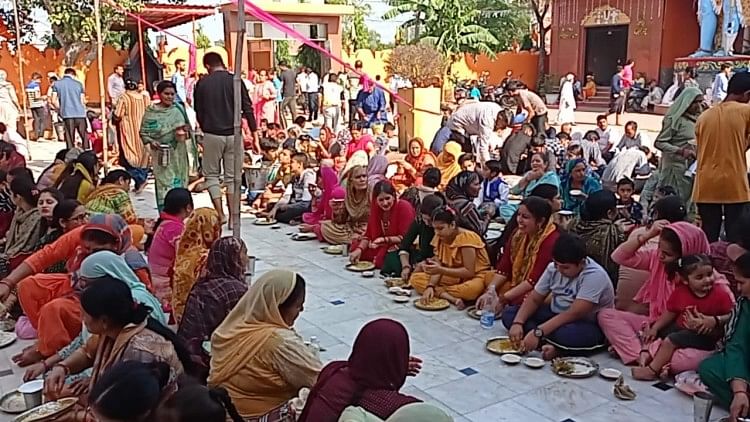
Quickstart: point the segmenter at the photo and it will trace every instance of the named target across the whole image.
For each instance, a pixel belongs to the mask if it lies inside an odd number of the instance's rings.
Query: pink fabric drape
[[[330,167],[320,167],[320,173],[322,194],[321,195],[314,210],[303,214],[303,222],[307,224],[315,225],[324,220],[330,220],[332,217],[332,211],[330,203],[334,190],[339,186],[337,173]]]

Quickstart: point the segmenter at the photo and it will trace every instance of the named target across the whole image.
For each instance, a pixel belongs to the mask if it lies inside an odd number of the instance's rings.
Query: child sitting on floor
[[[687,348],[712,351],[722,335],[718,330],[703,334],[687,328],[686,319],[690,314],[698,313],[711,317],[718,317],[729,313],[734,305],[734,299],[729,289],[725,286],[714,286],[715,272],[709,257],[703,254],[684,256],[677,261],[677,271],[681,284],[674,289],[667,302],[667,308],[660,318],[644,331],[642,341],[645,346],[658,338],[663,338],[654,356],[642,356],[641,366],[632,369],[632,378],[642,380],[654,380],[662,376],[666,366],[676,349]],[[642,354],[647,355],[649,351],[645,350]]]
[[[501,162],[498,160],[488,160],[485,164],[482,170],[482,175],[484,179],[481,186],[480,194],[474,201],[476,206],[481,210],[490,209],[494,211],[489,215],[492,219],[496,216],[500,207],[508,203],[508,197],[510,189],[508,184],[503,180],[501,172]]]
[[[635,190],[635,183],[630,179],[626,177],[617,182],[618,208],[618,217],[627,219],[636,224],[643,224],[643,207],[640,203],[635,201],[632,197]]]

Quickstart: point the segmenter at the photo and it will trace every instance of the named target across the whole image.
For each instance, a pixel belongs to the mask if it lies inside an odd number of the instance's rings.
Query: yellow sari
[[[458,160],[462,152],[461,146],[456,142],[450,141],[445,144],[443,151],[437,157],[436,167],[441,171],[441,186],[445,187],[451,179],[457,175],[461,170]]]

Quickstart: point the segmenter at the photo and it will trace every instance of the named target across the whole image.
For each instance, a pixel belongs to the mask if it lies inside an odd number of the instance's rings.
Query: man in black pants
[[[697,121],[695,130],[697,147],[697,169],[693,188],[692,199],[697,205],[703,228],[710,243],[718,240],[723,223],[728,242],[734,242],[739,235],[737,223],[750,202],[750,189],[748,183],[746,153],[748,149],[747,136],[750,131],[750,84],[750,74],[743,72],[734,75],[729,82],[725,100],[702,113]],[[698,116],[702,109],[702,96],[698,96],[687,108],[686,115]],[[686,151],[683,155],[688,156],[690,151]]]
[[[68,149],[75,147],[75,135],[76,133],[80,136],[84,150],[91,150],[89,140],[87,136],[86,110],[85,103],[85,94],[83,86],[76,78],[76,70],[72,68],[67,68],[64,72],[64,77],[56,82],[53,86],[52,103],[62,117],[65,129],[65,138]]]
[[[288,110],[291,115],[291,120],[293,121],[297,118],[296,107],[296,73],[289,66],[287,62],[283,61],[279,65],[282,71],[280,75],[280,78],[282,82],[282,101],[280,109],[280,120],[283,128],[286,129],[288,125],[284,113]]]
[[[547,130],[548,112],[547,106],[541,98],[535,93],[529,90],[523,82],[515,80],[508,83],[507,88],[510,95],[516,98],[516,100],[528,113],[526,122],[531,124],[535,130],[535,135],[543,139]]]

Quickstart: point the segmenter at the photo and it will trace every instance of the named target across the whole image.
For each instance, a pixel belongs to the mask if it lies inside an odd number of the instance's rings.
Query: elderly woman
[[[311,391],[299,420],[301,422],[336,422],[348,406],[357,406],[381,419],[387,419],[399,409],[407,404],[420,402],[419,399],[404,394],[398,391],[403,387],[407,377],[417,375],[421,366],[421,361],[410,356],[408,333],[401,323],[389,319],[377,319],[366,324],[360,331],[356,338],[348,360],[331,362],[323,368],[314,387]]]
[[[653,145],[662,152],[659,169],[657,186],[669,185],[675,188],[683,201],[689,206],[692,190],[692,177],[686,176],[685,174],[691,162],[695,160],[696,154],[694,147],[689,143],[696,139],[695,128],[696,121],[702,110],[703,96],[699,88],[685,87],[667,112],[662,122],[662,128]]]
[[[481,188],[481,178],[475,171],[461,171],[447,185],[445,192],[449,205],[457,212],[458,216],[457,220],[460,227],[473,231],[481,237],[485,234],[492,213],[486,212],[482,216],[474,203],[474,199],[479,195]]]
[[[350,243],[355,236],[361,236],[365,231],[370,212],[366,169],[361,166],[355,166],[346,173],[346,189],[343,203],[339,200],[334,199],[331,205],[333,215],[331,219],[322,221],[319,230],[314,230],[321,240],[334,245]],[[333,195],[340,198],[341,191]]]
[[[429,302],[434,297],[442,298],[451,302],[459,309],[464,309],[466,301],[474,301],[483,291],[486,276],[490,273],[491,264],[482,238],[474,232],[457,226],[458,216],[453,208],[443,206],[434,211],[432,215],[432,224],[435,231],[435,236],[431,243],[437,258],[424,262],[419,269],[412,274],[409,281],[418,293],[422,295],[422,300]]]
[[[552,250],[560,234],[552,219],[552,208],[548,200],[533,196],[523,200],[516,215],[517,227],[505,245],[503,254],[497,266],[497,273],[493,275],[487,286],[484,294],[478,299],[477,306],[482,309],[488,306],[497,298],[496,314],[500,311],[505,304],[520,305],[527,293],[532,290],[552,259]]]
[[[135,189],[139,192],[146,186],[149,156],[140,135],[141,124],[147,108],[150,104],[149,98],[141,94],[138,90],[138,83],[128,78],[125,82],[125,93],[119,97],[115,105],[114,116],[118,121],[119,139],[121,155],[120,160],[122,164],[135,181]]]
[[[530,196],[532,191],[538,186],[547,184],[554,186],[559,190],[560,188],[560,178],[554,170],[547,170],[549,165],[549,155],[545,153],[533,153],[530,160],[531,170],[526,173],[517,184],[510,189],[510,193],[516,195],[521,195],[525,198]],[[500,216],[506,221],[511,221],[513,214],[518,210],[518,205],[507,203],[500,207]]]
[[[156,201],[159,211],[163,210],[165,194],[172,188],[186,188],[188,184],[189,170],[188,150],[195,152],[195,142],[188,117],[183,106],[175,101],[176,89],[174,84],[170,81],[161,81],[156,88],[160,101],[149,106],[144,114],[140,130],[140,134],[144,144],[149,146],[152,152],[152,163],[155,182]]]
[[[172,310],[175,320],[179,322],[183,312],[187,298],[192,288],[205,266],[209,250],[213,244],[221,235],[221,223],[219,215],[213,208],[197,208],[190,216],[185,224],[185,228],[177,244],[172,280]]]
[[[563,199],[563,208],[578,214],[585,198],[592,193],[602,190],[601,182],[594,176],[589,174],[588,167],[585,160],[580,158],[568,161],[565,166],[565,169],[561,178],[561,195]]]
[[[389,180],[385,177],[388,167],[389,163],[387,158],[382,155],[378,155],[371,157],[367,167],[368,184],[368,188],[372,191],[376,184],[382,181]]]
[[[177,333],[190,352],[194,362],[200,362],[200,371],[202,380],[208,375],[209,363],[209,357],[202,347],[203,342],[209,340],[211,335],[226,317],[247,291],[248,286],[244,279],[245,268],[247,264],[247,248],[244,242],[233,237],[223,237],[216,241],[212,246],[209,252],[204,273],[193,287],[188,297],[184,313]]]
[[[393,181],[398,176],[402,180],[402,184],[405,188],[422,183],[422,176],[427,167],[435,167],[437,163],[437,159],[429,150],[425,148],[423,140],[419,137],[415,137],[409,141],[407,155],[401,160],[396,161],[398,168],[397,175],[392,178]]]
[[[634,300],[648,304],[649,308],[648,315],[642,315],[631,312],[613,309],[602,310],[598,316],[599,323],[614,351],[625,364],[641,363],[645,364],[644,360],[655,354],[660,344],[658,340],[648,344],[642,344],[640,333],[645,325],[649,325],[660,318],[667,309],[667,301],[675,287],[677,276],[674,266],[682,256],[709,253],[709,245],[705,235],[700,228],[686,222],[669,223],[663,219],[655,222],[647,232],[629,239],[618,247],[612,254],[612,259],[620,265],[650,271],[650,279],[640,288]],[[686,348],[674,352],[671,361],[671,372],[676,373],[696,369],[699,362],[710,353],[704,351]],[[714,288],[729,289],[727,280],[714,271]],[[657,237],[659,238],[658,247],[649,249],[641,249],[644,244]]]
[[[248,421],[287,421],[289,414],[287,402],[296,395],[301,387],[311,387],[315,384],[322,365],[311,348],[305,345],[303,340],[292,328],[303,307],[305,299],[305,281],[299,274],[286,270],[277,269],[267,272],[251,285],[248,291],[212,335],[211,363],[208,385],[226,388],[240,414]]]

